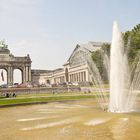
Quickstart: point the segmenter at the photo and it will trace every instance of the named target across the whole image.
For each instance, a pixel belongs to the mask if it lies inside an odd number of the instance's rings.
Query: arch
[[[13,83],[18,83],[19,84],[23,83],[23,70],[19,68],[15,68],[13,71]]]
[[[8,83],[7,69],[5,68],[1,68],[0,66],[0,85],[7,85]]]
[[[31,62],[32,62],[30,58],[29,53],[27,56],[21,57],[16,57],[12,54],[11,54],[9,49],[8,49],[7,45],[2,46],[4,47],[0,47],[0,68],[5,69],[7,72],[7,85],[9,86],[13,85],[13,78],[16,76],[13,76],[14,69],[18,69],[21,70],[22,79],[22,83],[31,82]]]

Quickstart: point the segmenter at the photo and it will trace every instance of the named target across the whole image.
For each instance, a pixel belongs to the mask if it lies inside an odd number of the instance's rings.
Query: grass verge
[[[59,95],[55,96],[38,97],[34,98],[36,97],[24,98],[17,98],[19,97],[15,98],[8,98],[0,100],[0,106],[5,106],[9,105],[8,106],[12,105],[16,105],[20,104],[19,105],[23,104],[24,106],[24,104],[39,103],[54,101],[58,101],[71,100],[77,100],[81,99],[94,98],[94,94],[90,95],[86,94],[87,95],[82,94],[84,95],[69,95],[71,96],[67,95],[66,96],[59,94],[62,96],[57,96]]]

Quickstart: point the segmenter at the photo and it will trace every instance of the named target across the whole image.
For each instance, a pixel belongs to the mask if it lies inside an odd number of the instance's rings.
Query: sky
[[[25,56],[29,53],[32,60],[32,69],[54,69],[62,66],[68,59],[75,47],[78,43],[82,44],[91,41],[95,41],[110,42],[112,34],[112,25],[114,20],[117,20],[123,32],[132,29],[135,25],[140,23],[140,15],[139,17],[140,9],[140,0],[0,0],[0,40],[5,39],[5,42],[13,55],[18,56]]]

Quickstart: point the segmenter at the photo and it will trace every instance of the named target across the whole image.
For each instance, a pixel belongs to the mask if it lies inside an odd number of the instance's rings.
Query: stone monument
[[[6,70],[7,74],[7,85],[9,86],[13,85],[13,72],[15,69],[19,69],[21,71],[22,75],[22,83],[31,82],[31,62],[32,62],[28,53],[27,56],[21,57],[15,57],[12,53],[11,55],[9,48],[8,50],[8,45],[6,45],[4,40],[3,40],[1,41],[0,42],[0,69],[2,69]]]

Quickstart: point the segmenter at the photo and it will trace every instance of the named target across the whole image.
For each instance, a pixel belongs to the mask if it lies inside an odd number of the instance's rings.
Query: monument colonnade
[[[0,69],[2,69],[6,70],[7,74],[7,85],[10,86],[14,84],[13,81],[14,83],[14,71],[15,69],[19,69],[21,72],[22,79],[22,83],[29,82],[31,82],[31,64],[32,62],[28,53],[27,56],[21,57],[15,57],[12,53],[11,55],[9,48],[8,50],[8,45],[6,45],[4,41],[0,41]],[[1,74],[2,80],[4,80],[3,75],[3,70]]]
[[[9,86],[14,84],[14,70],[19,69],[21,71],[22,83],[30,82],[31,80],[31,66],[30,65],[26,65],[21,67],[20,65],[20,67],[12,66],[7,66],[9,65],[5,66],[7,65],[3,66],[1,64],[0,69],[4,69],[6,71],[7,75],[7,85]],[[1,78],[3,76],[2,72],[1,74]]]

